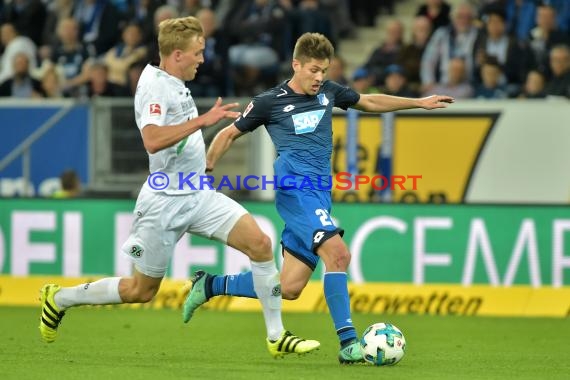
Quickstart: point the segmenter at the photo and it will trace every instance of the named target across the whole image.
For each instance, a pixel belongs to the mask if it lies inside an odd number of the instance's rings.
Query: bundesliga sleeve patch
[[[154,103],[153,103],[149,105],[150,109],[150,115],[161,115],[161,108],[160,104]]]

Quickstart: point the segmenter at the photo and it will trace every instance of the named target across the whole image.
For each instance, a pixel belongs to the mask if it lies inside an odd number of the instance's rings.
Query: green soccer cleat
[[[42,309],[39,328],[43,340],[47,343],[51,343],[55,341],[57,334],[57,329],[65,313],[64,311],[60,311],[56,305],[54,299],[54,295],[62,288],[58,285],[52,284],[48,284],[43,286],[40,292],[40,300]]]
[[[338,360],[342,364],[365,363],[362,351],[359,341],[355,339],[351,342],[340,349]]]
[[[310,352],[319,348],[320,342],[313,340],[306,340],[292,334],[291,332],[284,330],[280,338],[274,342],[267,339],[267,346],[270,353],[274,358],[282,357],[290,353],[304,354]]]
[[[194,275],[191,279],[192,285],[191,289],[184,303],[183,308],[183,322],[188,323],[192,317],[195,310],[203,304],[208,301],[206,293],[206,283],[208,279],[211,275],[207,274],[205,271],[199,270]]]

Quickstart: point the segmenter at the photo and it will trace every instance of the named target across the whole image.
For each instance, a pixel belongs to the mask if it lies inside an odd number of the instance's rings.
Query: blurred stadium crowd
[[[95,96],[133,96],[139,75],[147,62],[158,62],[157,25],[166,18],[191,15],[198,17],[204,26],[206,41],[203,63],[195,80],[188,84],[194,97],[250,96],[276,84],[289,75],[292,50],[296,38],[305,32],[323,32],[337,47],[341,39],[358,39],[358,27],[373,27],[378,17],[386,17],[385,30],[379,31],[378,46],[369,57],[362,56],[362,66],[348,74],[339,48],[329,70],[329,78],[352,86],[362,93],[381,92],[401,96],[418,96],[443,93],[459,98],[541,98],[552,95],[570,98],[570,0],[473,0],[451,5],[443,0],[415,1],[419,4],[409,32],[395,12],[395,0],[375,1],[363,0],[12,0],[0,3],[1,56],[0,61],[0,96],[20,98],[46,97],[51,98],[71,97],[85,99]]]

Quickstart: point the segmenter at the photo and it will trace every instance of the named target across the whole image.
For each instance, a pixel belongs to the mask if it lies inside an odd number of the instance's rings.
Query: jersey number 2
[[[315,212],[315,214],[319,216],[320,221],[323,226],[327,226],[334,225],[327,210],[323,209],[316,209]]]

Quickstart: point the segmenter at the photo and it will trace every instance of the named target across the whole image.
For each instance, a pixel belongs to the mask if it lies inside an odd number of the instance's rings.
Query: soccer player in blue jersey
[[[330,187],[322,181],[330,181],[332,145],[332,107],[346,109],[350,107],[363,111],[377,113],[416,108],[430,109],[443,108],[454,101],[452,97],[435,95],[420,99],[404,98],[379,94],[360,94],[325,78],[334,50],[329,40],[321,34],[307,32],[297,40],[294,50],[292,65],[295,74],[291,79],[255,97],[236,121],[216,135],[207,153],[207,168],[213,169],[216,162],[230,147],[234,140],[264,124],[277,150],[277,157],[274,164],[275,175],[279,178],[290,176],[299,180],[276,190],[276,207],[286,226],[282,233],[283,263],[281,275],[282,297],[291,300],[297,299],[308,282],[319,260],[323,260],[326,271],[324,278],[324,294],[340,342],[339,363],[351,363],[364,362],[355,328],[352,323],[346,273],[351,257],[349,250],[341,237],[344,231],[336,226],[330,216],[331,204]],[[193,285],[183,307],[183,321],[188,322],[197,308],[212,297],[219,295],[230,295],[256,298],[251,272],[228,276],[215,276],[198,270],[193,279]],[[320,185],[302,186],[303,182]]]

